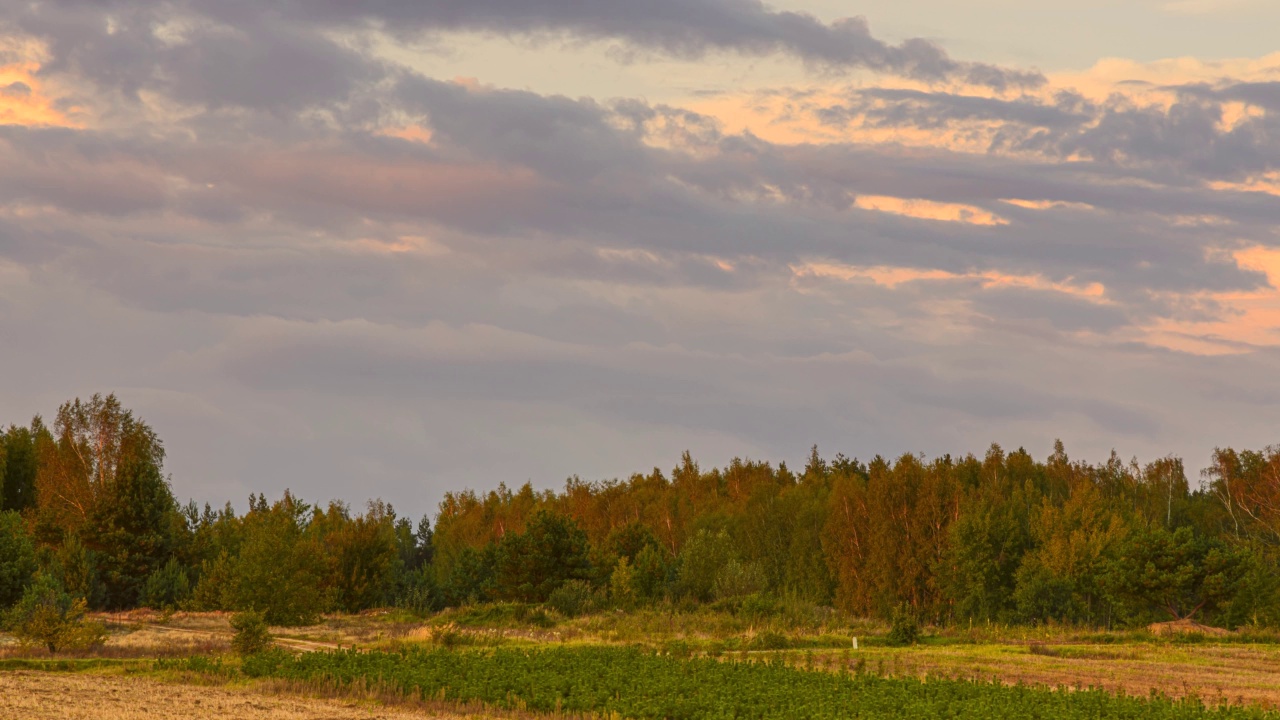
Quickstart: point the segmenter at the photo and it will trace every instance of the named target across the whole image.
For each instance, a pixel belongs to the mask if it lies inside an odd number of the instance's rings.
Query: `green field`
[[[293,655],[278,652],[247,659],[239,670],[201,659],[160,662],[156,668],[287,681],[298,687],[336,690],[371,687],[408,698],[460,703],[479,703],[502,709],[636,718],[833,718],[1155,718],[1280,718],[1279,714],[1255,707],[1207,706],[1196,698],[1130,697],[1099,690],[1057,690],[971,681],[882,677],[826,666],[809,670],[786,665],[781,656],[747,660],[678,657],[627,647],[564,646],[541,648],[454,649],[419,648],[393,652],[335,651]]]

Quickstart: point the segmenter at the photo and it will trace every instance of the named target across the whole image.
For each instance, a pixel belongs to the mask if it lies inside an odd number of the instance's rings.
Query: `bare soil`
[[[270,695],[241,689],[167,684],[145,678],[82,674],[17,671],[0,673],[0,720],[246,720],[250,718],[272,720],[346,720],[450,718],[464,718],[456,714],[426,714],[406,709],[355,702]]]

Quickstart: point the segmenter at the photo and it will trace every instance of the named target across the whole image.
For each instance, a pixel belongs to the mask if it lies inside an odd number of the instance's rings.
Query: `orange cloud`
[[[1270,286],[1254,291],[1229,293],[1206,293],[1193,296],[1190,300],[1212,301],[1227,308],[1226,316],[1215,320],[1196,322],[1165,320],[1145,329],[1143,339],[1150,344],[1180,351],[1206,355],[1240,354],[1261,347],[1280,345],[1280,249],[1253,247],[1233,253],[1233,257],[1240,267],[1259,271],[1266,274]]]
[[[984,209],[970,205],[938,202],[922,199],[901,198],[889,196],[863,195],[856,199],[855,206],[861,209],[901,215],[914,218],[988,226],[1005,225],[1009,224],[1007,220]]]
[[[832,263],[815,262],[790,266],[794,277],[814,277],[831,278],[846,281],[866,281],[892,289],[905,283],[939,281],[977,281],[983,288],[1014,287],[1060,292],[1101,304],[1107,304],[1104,285],[1095,282],[1083,285],[1069,281],[1054,281],[1039,275],[1023,275],[1003,273],[990,270],[965,273],[955,273],[943,270],[880,266],[857,266]]]
[[[428,128],[418,125],[408,125],[408,126],[389,128],[384,129],[376,133],[384,136],[397,138],[412,142],[423,144],[430,144],[433,137],[432,131]]]
[[[80,125],[54,106],[54,99],[47,94],[44,84],[35,76],[40,66],[34,62],[22,62],[0,66],[0,124],[32,126],[54,126],[77,127]]]

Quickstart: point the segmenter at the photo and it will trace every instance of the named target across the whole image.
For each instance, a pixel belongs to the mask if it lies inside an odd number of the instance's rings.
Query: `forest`
[[[355,509],[340,502],[312,503],[288,491],[276,499],[252,495],[246,512],[178,502],[164,469],[165,447],[155,432],[112,394],[64,403],[51,419],[9,426],[0,437],[0,612],[41,588],[51,588],[91,609],[257,610],[275,625],[304,624],[325,613],[396,607],[419,613],[491,601],[542,604],[566,616],[604,609],[715,607],[730,612],[766,613],[789,602],[828,607],[859,617],[909,616],[936,625],[991,623],[1121,628],[1181,618],[1226,628],[1280,625],[1280,448],[1216,450],[1193,485],[1178,457],[1125,461],[1115,453],[1098,464],[1071,459],[1060,441],[1044,459],[993,444],[981,454],[823,459],[815,446],[803,469],[748,459],[704,470],[687,452],[674,467],[595,483],[571,477],[559,491],[507,487],[449,492],[433,517],[405,518],[379,499]]]

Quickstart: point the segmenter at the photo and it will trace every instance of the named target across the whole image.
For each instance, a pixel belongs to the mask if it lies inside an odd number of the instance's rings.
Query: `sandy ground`
[[[128,678],[99,675],[17,671],[0,673],[0,720],[245,720],[262,718],[272,720],[343,720],[457,718],[462,716],[417,713],[412,711],[346,702],[269,695],[231,689],[166,684],[143,678]]]
[[[1201,644],[1181,645],[1136,643],[1120,645],[1072,645],[1050,646],[1037,653],[1022,645],[961,645],[899,649],[876,648],[853,652],[851,660],[862,659],[869,671],[898,676],[938,676],[1057,687],[1096,688],[1146,697],[1152,690],[1176,697],[1194,695],[1209,703],[1253,704],[1271,708],[1280,707],[1280,647],[1272,645],[1258,646]],[[841,656],[837,664],[842,666],[846,659]]]

